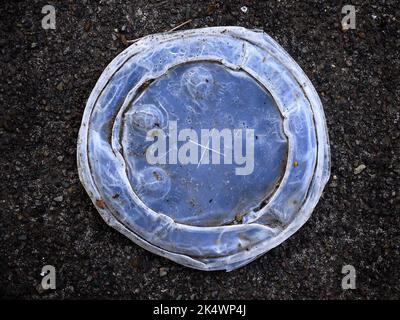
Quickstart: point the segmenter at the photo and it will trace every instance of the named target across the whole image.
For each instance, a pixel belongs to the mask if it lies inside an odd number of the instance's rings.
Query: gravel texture
[[[400,298],[400,164],[399,131],[400,63],[400,8],[397,1],[350,1],[357,9],[356,29],[343,32],[341,26],[343,1],[199,1],[139,1],[106,0],[102,1],[49,1],[56,7],[56,30],[42,30],[41,25],[43,1],[3,1],[0,5],[0,178],[0,296],[5,298],[61,299],[100,298],[166,299],[229,298],[258,299],[361,299]],[[331,142],[332,176],[318,205],[309,221],[292,237],[249,265],[234,272],[202,272],[186,268],[145,251],[105,224],[87,196],[78,178],[76,163],[76,145],[79,126],[87,98],[104,68],[127,45],[126,40],[170,29],[189,19],[193,21],[182,28],[231,25],[262,29],[279,42],[299,64],[310,78],[319,93],[325,109]],[[41,268],[48,264],[54,265],[57,272],[57,290],[44,291],[41,287]],[[342,266],[352,264],[357,270],[357,290],[341,289]]]

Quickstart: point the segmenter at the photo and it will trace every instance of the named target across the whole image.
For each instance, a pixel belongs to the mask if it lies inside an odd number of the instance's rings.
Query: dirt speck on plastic
[[[86,1],[75,2],[53,1],[56,11],[56,30],[43,30],[41,25],[43,1],[4,1],[0,10],[0,74],[2,78],[0,89],[0,163],[2,182],[0,189],[1,218],[0,225],[0,296],[36,299],[91,298],[176,299],[204,298],[285,299],[318,298],[323,299],[400,298],[400,243],[399,142],[400,64],[398,52],[399,9],[397,1],[353,3],[357,8],[356,30],[341,30],[341,6],[323,1],[228,1],[172,1],[138,1],[134,4],[120,0],[100,2]],[[310,219],[297,233],[279,246],[245,267],[232,272],[202,272],[183,267],[142,249],[105,224],[79,182],[76,164],[76,142],[86,101],[99,76],[110,61],[126,47],[126,41],[150,34],[169,30],[189,19],[193,21],[182,28],[231,25],[262,29],[280,43],[303,69],[317,90],[324,106],[331,143],[332,177]],[[41,269],[46,264],[54,265],[57,275],[57,290],[41,290]],[[342,266],[352,264],[357,271],[356,290],[341,290]],[[367,167],[359,174],[354,174],[354,170],[362,164]],[[245,14],[241,9],[244,4],[248,9]]]

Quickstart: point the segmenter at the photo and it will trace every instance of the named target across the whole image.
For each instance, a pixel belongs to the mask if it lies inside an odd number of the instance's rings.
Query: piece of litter
[[[166,31],[167,32],[172,32],[184,26],[185,25],[190,23],[191,21],[192,23],[192,19],[190,19],[180,24],[175,27],[173,27],[173,28]],[[126,40],[126,43],[135,43],[141,39],[142,38],[138,38],[136,39],[130,40]]]
[[[247,6],[243,6],[240,8],[243,13],[247,13],[248,11],[248,7]]]
[[[330,176],[330,152],[325,118],[321,102],[309,79],[284,49],[265,33],[238,27],[216,27],[156,34],[139,39],[114,59],[100,77],[87,102],[78,139],[78,170],[80,178],[90,197],[105,221],[141,247],[188,267],[204,270],[233,270],[247,264],[287,239],[307,221],[318,201]],[[165,276],[169,270],[160,267],[160,276]]]

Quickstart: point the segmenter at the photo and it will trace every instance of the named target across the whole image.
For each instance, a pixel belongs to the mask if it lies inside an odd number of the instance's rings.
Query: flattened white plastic
[[[330,160],[328,136],[322,106],[314,87],[300,68],[282,48],[265,33],[237,27],[217,27],[146,36],[132,45],[115,58],[102,74],[91,94],[86,106],[78,139],[78,168],[81,181],[104,220],[143,248],[186,266],[203,270],[232,270],[246,264],[286,240],[308,220],[330,176]],[[189,141],[199,146],[197,162],[179,163],[168,148],[165,153],[166,163],[150,163],[145,155],[152,143],[147,136],[152,129],[164,130],[170,146],[174,138],[173,130],[187,129],[186,133],[197,135],[202,129],[213,129],[235,133],[245,132],[245,128],[253,130],[254,136],[242,136],[251,139],[254,146],[254,160],[250,165],[233,156],[230,162],[217,165],[205,162],[204,155],[212,157],[220,153],[195,140]],[[177,146],[185,145],[181,140]]]

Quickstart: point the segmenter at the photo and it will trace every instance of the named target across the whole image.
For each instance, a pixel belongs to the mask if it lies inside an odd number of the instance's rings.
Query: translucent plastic
[[[282,242],[299,229],[306,221],[317,203],[330,174],[328,137],[322,105],[312,85],[300,68],[280,46],[264,33],[237,27],[217,27],[154,35],[143,38],[118,55],[105,70],[98,81],[87,103],[78,139],[78,167],[81,180],[96,207],[106,222],[142,247],[186,266],[203,270],[232,270],[248,263]],[[154,143],[149,132],[165,132],[165,149],[158,150],[158,163],[150,162],[146,155]],[[217,130],[221,135],[221,144],[201,141],[202,130]],[[231,147],[216,151],[215,147],[232,141]],[[246,152],[251,155],[251,162],[239,161]],[[253,148],[246,150],[249,139]],[[185,157],[189,148],[192,158]]]

